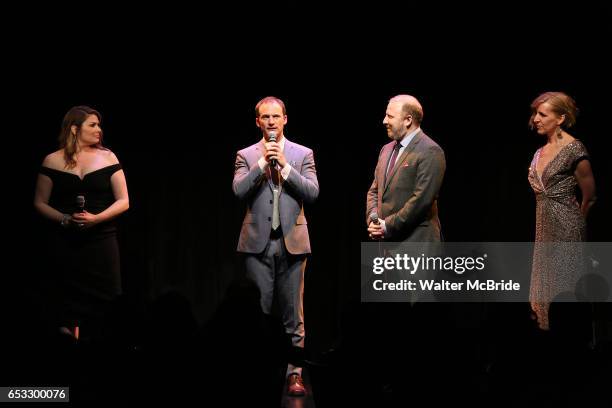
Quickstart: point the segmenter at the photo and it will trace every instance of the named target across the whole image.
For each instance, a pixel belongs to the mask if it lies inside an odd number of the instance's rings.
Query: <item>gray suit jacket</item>
[[[421,130],[414,137],[396,161],[394,168],[390,170],[385,183],[385,171],[394,147],[395,141],[386,144],[381,150],[375,172],[373,182],[367,194],[367,200],[366,223],[370,222],[369,215],[376,211],[380,219],[385,219],[386,231],[385,240],[398,242],[402,241],[413,242],[435,242],[441,240],[441,228],[438,216],[437,201],[438,193],[442,183],[446,164],[443,150]]]
[[[234,194],[241,200],[246,201],[247,209],[240,234],[237,251],[247,253],[261,253],[265,248],[269,240],[271,230],[273,202],[273,195],[267,173],[262,171],[257,162],[264,155],[265,147],[261,141],[237,152],[233,185]],[[292,168],[287,179],[283,181],[279,203],[280,220],[286,248],[290,254],[306,254],[311,252],[306,219],[304,215],[303,202],[310,203],[316,201],[319,191],[314,159],[312,150],[308,148],[285,139],[284,154]]]

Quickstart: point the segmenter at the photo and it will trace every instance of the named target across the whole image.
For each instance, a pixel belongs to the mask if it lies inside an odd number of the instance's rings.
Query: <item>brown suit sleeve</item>
[[[378,188],[379,188],[377,179],[378,169],[381,164],[380,160],[384,147],[380,150],[376,168],[375,167],[373,181],[367,193],[366,210],[366,225],[370,225],[370,215],[374,212],[378,213]]]

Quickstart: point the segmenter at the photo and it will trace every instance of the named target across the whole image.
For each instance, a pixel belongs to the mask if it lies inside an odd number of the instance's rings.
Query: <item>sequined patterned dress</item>
[[[581,160],[588,159],[588,154],[583,144],[577,139],[563,147],[555,157],[544,168],[541,175],[537,173],[537,165],[541,155],[542,148],[537,150],[531,163],[528,179],[536,195],[536,229],[530,292],[530,300],[531,306],[537,317],[540,328],[549,329],[549,303],[557,296],[563,293],[574,293],[576,283],[583,269],[583,258],[580,245],[564,244],[546,244],[551,242],[560,243],[582,242],[586,240],[586,224],[575,195],[577,183],[574,173],[577,165]]]

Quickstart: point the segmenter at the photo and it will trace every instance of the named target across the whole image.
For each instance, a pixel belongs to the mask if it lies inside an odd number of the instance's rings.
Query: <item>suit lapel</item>
[[[422,130],[416,134],[402,153],[402,155],[397,159],[395,164],[393,168],[389,170],[389,174],[386,180],[385,189],[383,192],[384,193],[389,186],[391,181],[401,166],[406,160],[409,154],[413,151],[415,147],[421,140]]]
[[[264,144],[262,140],[260,140],[260,142],[255,145],[254,144],[255,152],[255,158],[256,162],[258,159],[259,161],[260,155],[263,156],[265,152],[265,148]]]
[[[393,149],[393,143],[388,143],[384,148],[383,152],[381,156],[381,162],[383,165],[379,167],[379,170],[377,175],[378,179],[378,186],[384,186],[384,182],[386,185],[385,175],[386,171],[386,167],[390,159]]]
[[[293,167],[293,163],[295,163],[294,150],[294,144],[285,138],[285,141],[284,148],[283,152],[288,163]]]

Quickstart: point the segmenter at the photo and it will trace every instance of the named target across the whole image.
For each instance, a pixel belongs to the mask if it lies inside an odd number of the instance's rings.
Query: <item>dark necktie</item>
[[[387,166],[387,171],[385,175],[385,182],[387,179],[388,174],[392,171],[392,170],[394,166],[397,159],[398,154],[401,147],[401,143],[400,142],[396,142],[389,164],[388,168]]]
[[[277,186],[279,185],[279,181],[280,173],[277,169],[276,167],[272,167],[270,164],[270,177],[273,184]]]

